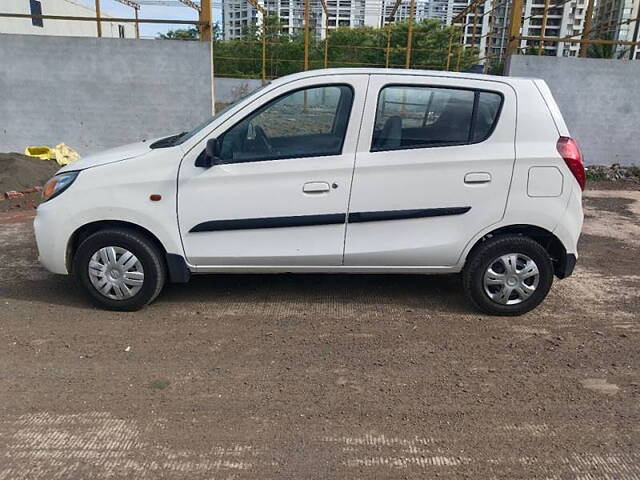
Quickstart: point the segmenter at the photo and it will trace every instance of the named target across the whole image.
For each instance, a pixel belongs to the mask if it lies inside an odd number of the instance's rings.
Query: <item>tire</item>
[[[76,252],[73,262],[73,275],[96,305],[109,310],[122,311],[136,311],[150,303],[158,296],[166,281],[166,268],[163,257],[156,245],[145,236],[133,230],[122,228],[110,228],[91,234],[82,242]],[[98,290],[99,285],[103,291]]]
[[[541,303],[547,295],[553,282],[553,266],[549,254],[539,243],[527,237],[512,235],[494,237],[484,242],[470,254],[463,272],[463,283],[465,291],[472,303],[482,311],[491,315],[506,316],[516,316],[529,312]],[[536,278],[534,265],[538,273]]]

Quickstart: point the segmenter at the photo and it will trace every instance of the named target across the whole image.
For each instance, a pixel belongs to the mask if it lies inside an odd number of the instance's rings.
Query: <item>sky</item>
[[[151,19],[166,19],[197,20],[198,16],[197,11],[186,6],[182,7],[148,6],[141,6],[139,17]],[[117,17],[123,17],[134,18],[134,13],[132,8],[119,3],[114,0],[100,0],[100,4],[101,12]],[[190,28],[189,25],[141,24],[140,23],[140,30],[141,37],[154,38],[160,33],[164,33],[171,29]],[[76,1],[95,8],[95,0],[74,0]],[[214,8],[214,21],[220,21],[221,17],[220,11]]]

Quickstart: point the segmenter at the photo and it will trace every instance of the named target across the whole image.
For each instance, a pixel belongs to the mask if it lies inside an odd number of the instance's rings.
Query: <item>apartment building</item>
[[[231,40],[241,38],[248,27],[252,25],[257,25],[259,16],[257,10],[246,0],[224,0],[222,4],[222,35],[225,40]]]
[[[480,64],[490,60],[502,61],[507,48],[512,2],[503,0],[488,0],[477,7],[477,12],[468,12],[464,21],[456,22],[460,27],[464,22],[464,45],[475,46],[480,52]],[[544,36],[555,38],[569,37],[580,38],[584,27],[587,0],[574,0],[567,2],[551,2],[548,9]],[[523,36],[541,36],[544,20],[544,0],[523,0],[522,31]],[[577,56],[580,48],[578,43],[560,42],[545,42],[542,46],[542,54],[550,56],[563,56],[568,57]],[[447,23],[451,23],[473,0],[450,0],[447,15]],[[519,46],[521,52],[538,52],[541,43],[536,40],[522,40]],[[474,33],[474,16],[476,17]]]
[[[97,30],[96,23],[84,21],[12,18],[4,17],[0,19],[0,33],[46,35],[69,36],[97,37]],[[77,1],[69,0],[0,0],[0,10],[4,13],[13,13],[39,15],[51,15],[89,17],[96,17],[96,10]],[[120,23],[109,21],[109,15],[101,11],[101,16],[105,19],[102,23],[102,36],[114,38],[136,38],[135,27],[133,23]]]
[[[593,26],[594,37],[623,41],[636,41],[640,40],[640,26],[635,20],[639,18],[640,0],[599,0],[596,5],[596,9],[594,17]],[[616,47],[616,56],[623,56],[626,58],[640,59],[640,48],[620,45]],[[630,54],[633,47],[633,55]]]
[[[583,31],[587,4],[587,0],[575,0],[559,6],[553,3],[548,10],[544,36],[560,38],[565,37],[581,38]],[[525,36],[541,36],[543,26],[544,0],[530,0],[525,3],[522,31]],[[578,55],[581,46],[577,43],[557,42],[548,42],[543,44],[543,55],[574,57]],[[529,48],[538,49],[539,41],[525,41],[520,44],[523,49]]]
[[[327,17],[319,0],[311,0],[310,13],[310,26],[314,35],[318,38],[324,38],[326,34],[326,28],[331,29],[343,27],[360,27],[364,26],[377,27],[384,26],[388,21],[396,0],[326,0],[328,13]],[[224,38],[228,40],[241,38],[245,27],[252,24],[259,26],[262,20],[256,9],[246,0],[222,0],[222,18]],[[284,33],[295,33],[304,27],[304,0],[259,0],[260,4],[266,8],[269,13],[273,13],[278,15]],[[447,14],[447,6],[450,0],[416,0],[415,19],[436,18],[445,21]],[[405,0],[396,11],[394,21],[401,21],[409,18],[410,4]]]

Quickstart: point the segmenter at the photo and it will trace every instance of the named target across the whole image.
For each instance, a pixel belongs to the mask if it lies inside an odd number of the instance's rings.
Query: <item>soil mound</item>
[[[19,191],[38,186],[42,186],[61,167],[53,160],[45,161],[35,158],[30,157],[17,153],[0,153],[0,195],[12,190]]]

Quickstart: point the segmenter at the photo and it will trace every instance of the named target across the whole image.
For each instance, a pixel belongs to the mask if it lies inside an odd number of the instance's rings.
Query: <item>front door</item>
[[[213,131],[210,137],[219,139],[221,164],[207,168],[195,167],[195,159],[205,148],[205,140],[189,152],[182,163],[179,175],[178,219],[186,256],[190,264],[203,267],[246,266],[280,267],[333,266],[342,264],[347,208],[359,128],[363,111],[368,75],[332,75],[295,81],[268,91]]]
[[[483,229],[499,221],[505,211],[515,156],[515,94],[509,86],[501,83],[433,76],[373,75],[370,81],[355,169],[349,214],[344,263],[348,266],[450,267],[456,265],[467,242]]]

